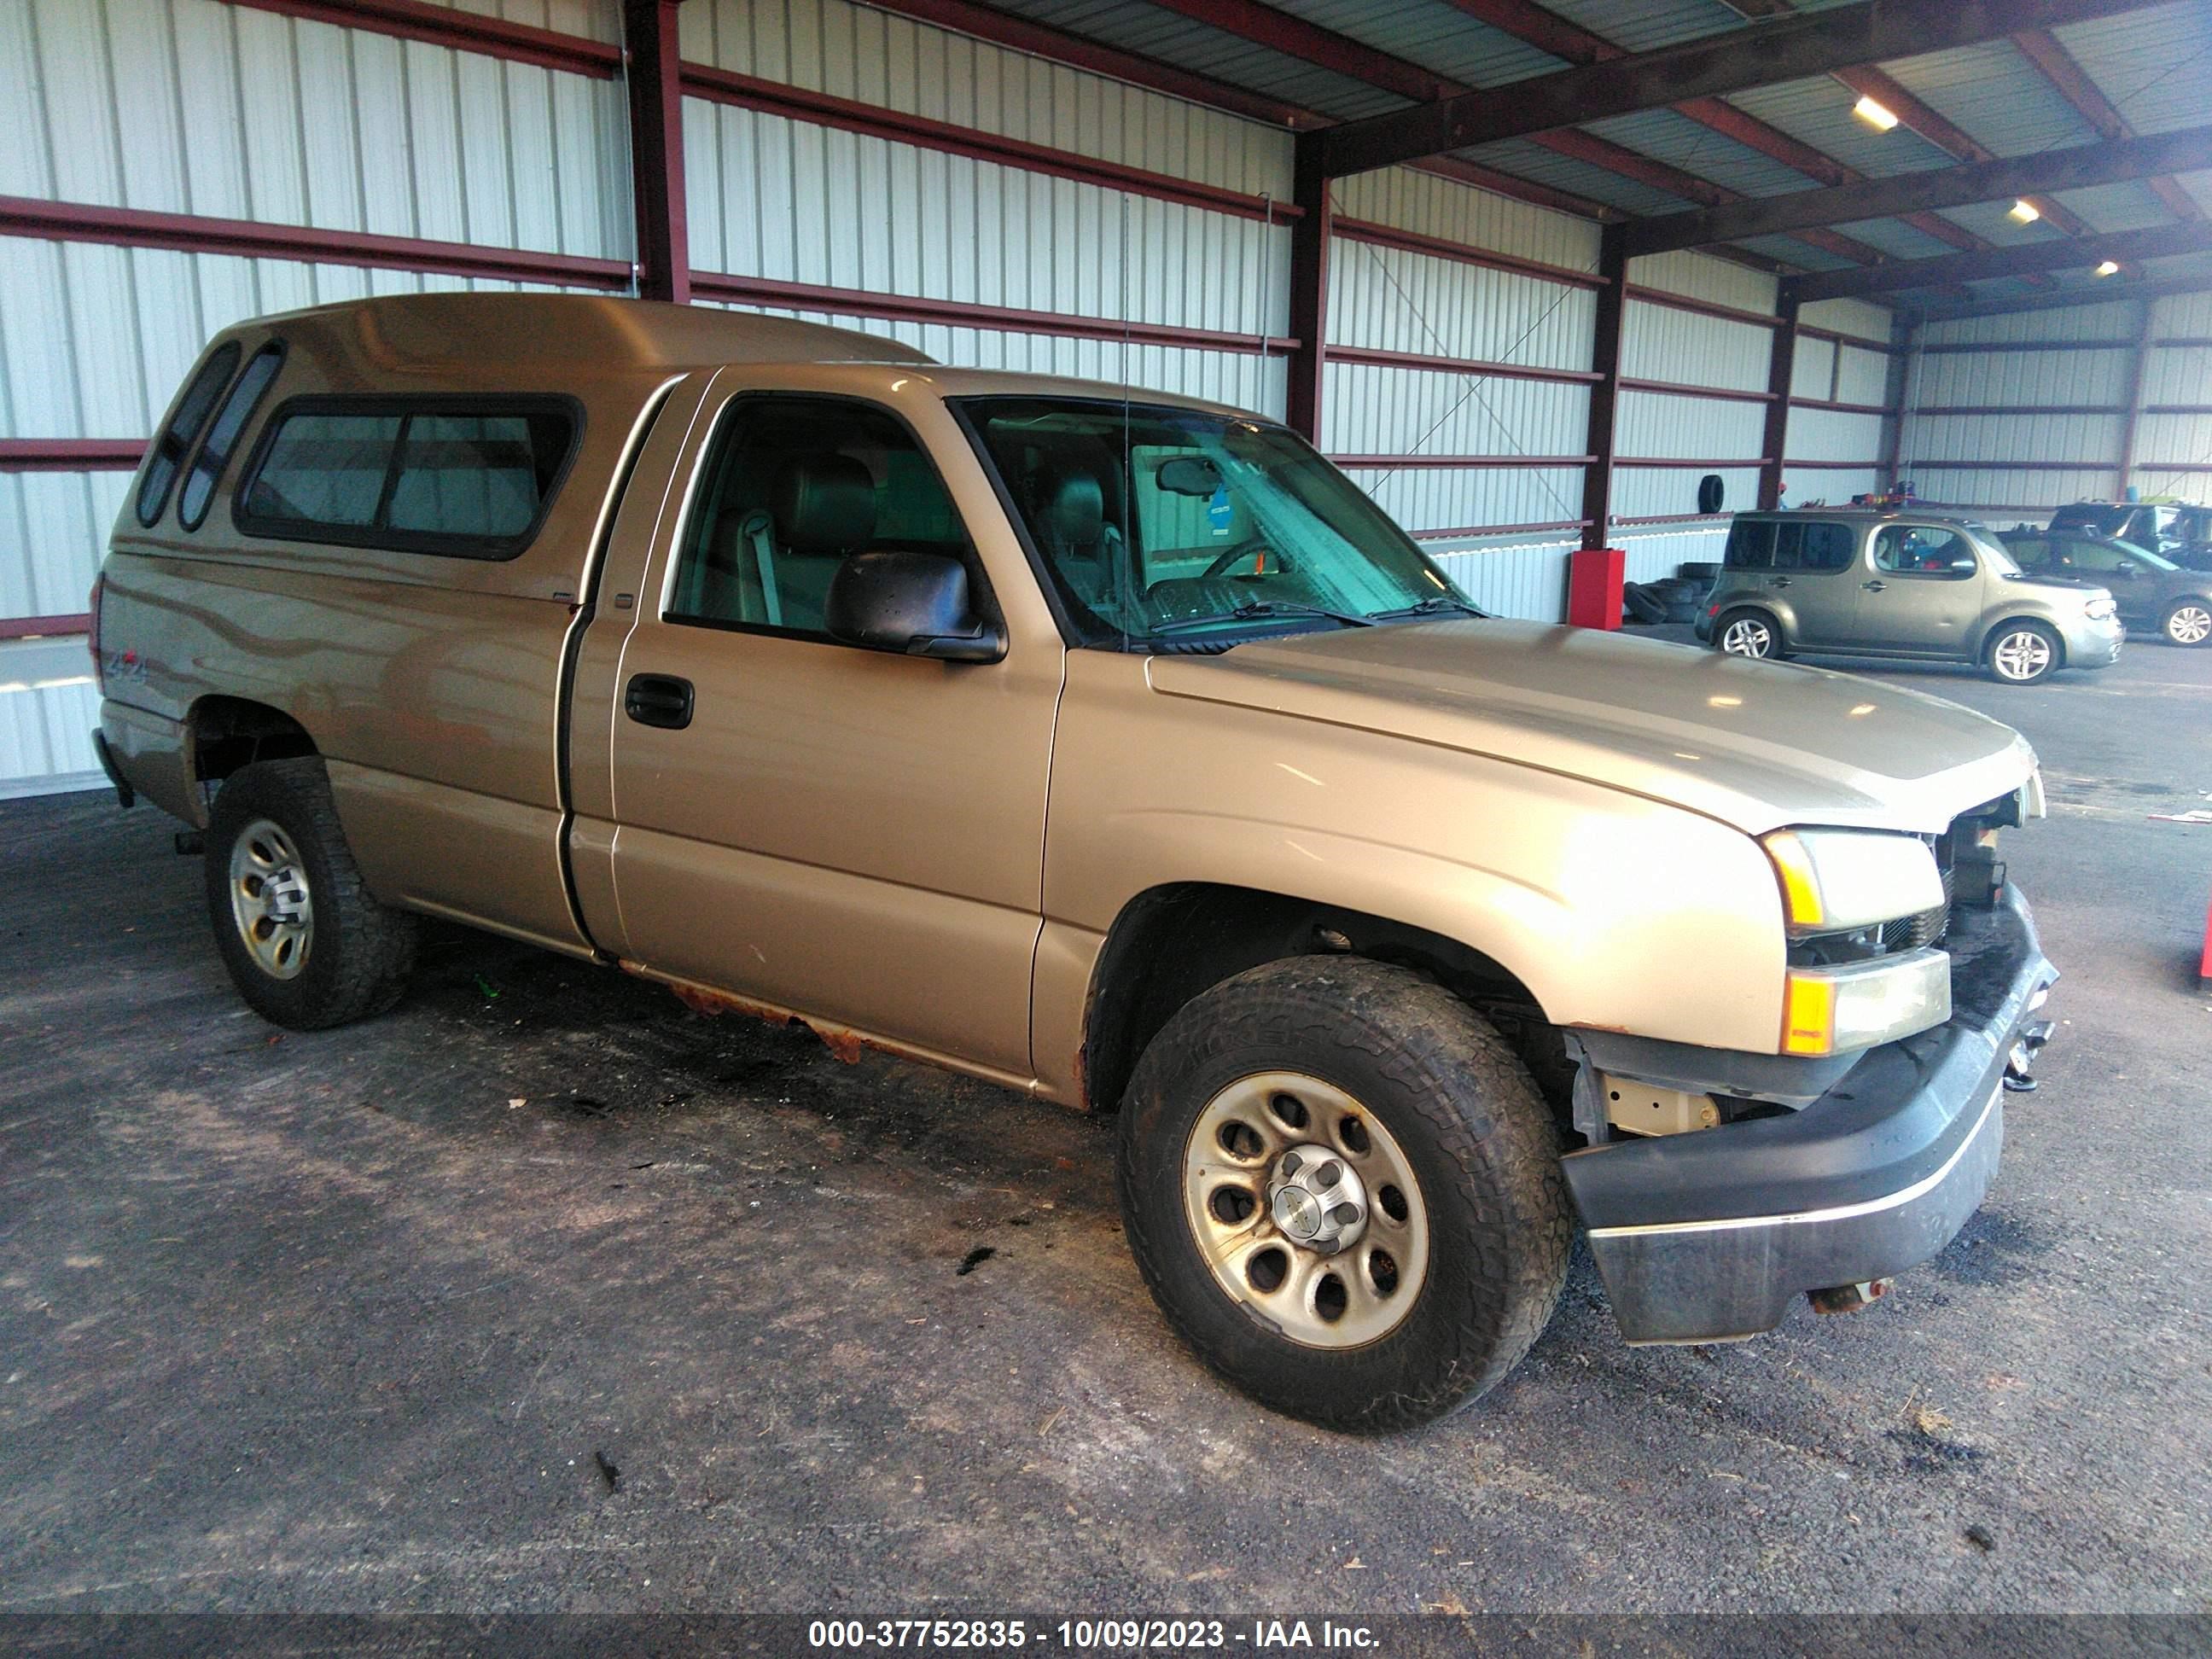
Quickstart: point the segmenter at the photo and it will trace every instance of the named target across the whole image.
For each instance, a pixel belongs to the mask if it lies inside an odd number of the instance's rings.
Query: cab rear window
[[[272,416],[234,508],[235,521],[248,535],[463,557],[504,560],[520,554],[534,537],[565,475],[580,435],[582,410],[570,399],[539,397],[494,398],[310,397],[289,401]]]
[[[191,380],[172,418],[154,445],[137,500],[137,514],[141,524],[150,527],[161,516],[177,475],[214,409],[216,399],[242,358],[241,346],[228,341],[210,355]]]

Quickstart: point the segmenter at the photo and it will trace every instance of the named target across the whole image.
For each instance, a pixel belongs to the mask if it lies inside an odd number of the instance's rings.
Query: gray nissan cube
[[[1829,653],[1978,663],[2004,684],[2031,684],[2062,667],[2100,668],[2117,661],[2125,634],[2106,587],[2055,575],[2024,574],[1988,527],[1969,520],[1891,510],[1809,508],[1736,514],[1717,586],[1696,624],[1697,638],[1727,653],[1758,659]]]

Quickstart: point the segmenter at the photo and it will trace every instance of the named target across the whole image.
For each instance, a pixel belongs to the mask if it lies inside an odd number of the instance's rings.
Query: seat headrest
[[[793,459],[783,465],[777,477],[773,509],[780,540],[793,551],[819,553],[843,553],[863,549],[875,537],[876,495],[873,477],[866,465],[855,458],[830,452]]]
[[[1089,546],[1098,542],[1103,531],[1104,515],[1103,488],[1095,476],[1077,471],[1062,475],[1053,486],[1044,503],[1044,519],[1049,533],[1060,542],[1070,546]]]

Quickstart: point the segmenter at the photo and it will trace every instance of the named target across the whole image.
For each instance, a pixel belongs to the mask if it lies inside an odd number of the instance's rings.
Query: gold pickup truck
[[[1351,1430],[1407,1425],[1471,1401],[1516,1364],[1557,1301],[1578,1214],[1629,1341],[1714,1341],[1772,1328],[1797,1296],[1847,1309],[1943,1246],[1978,1206],[1998,1159],[2002,1082],[2026,1083],[2051,970],[1995,852],[1998,831],[2042,810],[2034,757],[2012,730],[1953,705],[1869,682],[1589,631],[1486,617],[1351,483],[1276,422],[1188,399],[1073,380],[946,368],[883,338],[768,317],[574,296],[438,295],[373,300],[256,320],[225,331],[194,367],[141,468],[93,599],[105,759],[125,803],[141,794],[201,831],[215,939],[246,1000],[281,1024],[324,1028],[389,1009],[404,992],[419,914],[450,918],[665,982],[692,1004],[805,1022],[843,1054],[864,1043],[1121,1118],[1120,1194],[1131,1249],[1165,1314],[1206,1361],[1272,1407]]]

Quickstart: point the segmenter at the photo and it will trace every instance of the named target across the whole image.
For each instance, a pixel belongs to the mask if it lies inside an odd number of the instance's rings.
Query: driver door
[[[723,990],[1027,1082],[1030,967],[1040,927],[1045,790],[1060,660],[1033,638],[994,663],[951,663],[852,646],[830,636],[823,614],[830,584],[847,557],[882,547],[942,553],[966,562],[978,606],[994,607],[990,585],[933,455],[898,413],[860,398],[750,391],[723,370],[689,439],[636,588],[635,611],[611,677],[611,871],[625,957],[656,975]]]

